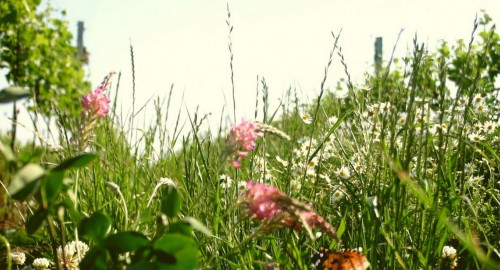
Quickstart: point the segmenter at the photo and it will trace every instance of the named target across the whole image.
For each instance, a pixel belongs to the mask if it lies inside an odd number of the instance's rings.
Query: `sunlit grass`
[[[498,63],[483,61],[491,56],[491,51],[475,49],[494,45],[500,48],[498,34],[485,28],[478,45],[459,45],[452,53],[445,43],[433,54],[415,39],[413,54],[390,64],[358,86],[351,82],[346,63],[338,44],[339,37],[334,34],[334,44],[326,66],[321,92],[312,104],[303,104],[291,93],[279,109],[279,118],[266,105],[258,120],[265,131],[237,169],[230,164],[231,148],[228,126],[221,119],[215,130],[206,127],[206,116],[195,113],[189,115],[183,131],[179,114],[170,109],[172,88],[168,99],[154,99],[155,118],[138,127],[135,108],[127,118],[114,110],[96,126],[85,150],[99,156],[90,166],[68,172],[67,177],[78,181],[78,188],[65,191],[62,197],[77,201],[78,220],[99,212],[110,218],[110,234],[133,230],[155,240],[177,228],[171,223],[174,218],[158,214],[165,210],[162,199],[169,191],[163,187],[176,186],[182,202],[177,218],[194,217],[211,232],[187,232],[195,240],[199,254],[199,269],[310,269],[310,257],[321,247],[362,250],[373,269],[452,269],[456,263],[462,269],[473,269],[479,265],[492,270],[499,259],[500,237],[499,121],[500,103],[494,77]],[[261,223],[245,219],[238,204],[238,198],[249,179],[275,187],[310,206],[336,228],[339,240],[313,229],[315,241],[305,231],[283,228],[264,234],[254,234]],[[62,151],[53,153],[47,147],[35,152],[30,147],[20,148],[18,155],[21,163],[34,162],[54,164],[78,154],[70,136],[79,132],[61,120],[61,141]],[[10,230],[23,231],[23,227],[6,224],[4,233],[13,249],[26,252],[28,263],[43,255],[52,258],[45,228],[28,238],[15,238]],[[347,96],[338,96],[336,90],[329,90],[324,85],[335,56],[339,56],[346,71]],[[11,215],[17,215],[16,206],[23,217],[30,217],[36,206],[33,199],[14,205],[13,200],[5,197],[12,209],[3,209]],[[58,223],[56,228],[67,242],[78,237],[75,222],[64,213],[67,224]],[[4,181],[7,186],[14,172],[2,161]],[[268,104],[265,79],[260,84],[264,104]],[[173,116],[174,126],[165,125]],[[89,240],[89,246],[97,245],[97,240]],[[455,257],[442,258],[452,253],[457,252]],[[119,88],[110,88],[111,93],[117,93]],[[488,21],[476,25],[488,26]]]

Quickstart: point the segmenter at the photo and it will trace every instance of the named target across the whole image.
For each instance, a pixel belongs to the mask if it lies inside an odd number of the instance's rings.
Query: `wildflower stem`
[[[66,244],[65,230],[64,221],[64,208],[60,207],[58,210],[58,220],[60,228],[61,240],[61,246],[64,247]],[[67,255],[64,248],[63,247],[62,249],[61,256],[62,256],[61,260],[64,268],[68,268],[67,267],[65,262],[67,261],[66,258]],[[77,225],[76,227],[75,225],[75,231],[76,229]]]
[[[46,218],[47,223],[49,228],[49,234],[52,250],[56,263],[55,265],[57,270],[61,270],[61,265],[59,264],[59,260],[57,252],[56,236],[57,234],[54,224],[54,220],[52,216],[53,215],[48,214]],[[44,189],[41,189],[40,196],[41,194],[41,208],[47,212],[49,207],[46,194]]]
[[[79,176],[79,172],[77,169],[75,179],[74,192],[75,198],[74,205],[76,211],[78,208],[78,188]],[[74,231],[74,236],[76,241],[80,240],[79,239],[78,234],[78,230],[77,226],[75,226]]]
[[[123,207],[125,218],[124,230],[127,230],[128,218],[128,211],[126,202],[124,197],[121,191],[119,186],[116,183],[108,181],[107,184],[109,187],[119,194],[120,198],[120,201]]]
[[[6,251],[7,261],[7,269],[10,270],[11,268],[11,251],[10,244],[6,238],[2,235],[0,235],[0,240],[4,243]]]

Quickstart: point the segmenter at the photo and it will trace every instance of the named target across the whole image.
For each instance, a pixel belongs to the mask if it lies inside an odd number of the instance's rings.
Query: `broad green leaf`
[[[7,162],[14,162],[16,159],[14,154],[11,149],[0,141],[0,154],[4,157]]]
[[[19,86],[10,86],[1,90],[0,91],[0,103],[6,103],[11,102],[30,96],[31,92],[27,89]]]
[[[191,236],[192,231],[192,227],[187,223],[183,221],[178,221],[173,223],[168,226],[168,232],[171,233],[178,233],[187,236]]]
[[[64,207],[64,208],[75,225],[80,223],[81,215],[82,215],[81,212],[76,210],[73,201],[69,198],[65,197],[60,204],[60,206]]]
[[[101,247],[97,246],[97,247],[92,248],[88,251],[83,259],[80,263],[79,265],[79,269],[88,269],[105,270],[109,269],[109,266],[107,262],[108,256],[109,258],[107,251]]]
[[[198,251],[194,240],[190,237],[179,234],[167,234],[156,240],[153,245],[158,261],[161,265],[158,269],[193,269],[196,267],[198,259],[197,257]]]
[[[29,217],[26,223],[26,230],[28,234],[32,234],[36,232],[43,224],[45,220],[48,215],[48,211],[40,208],[38,209],[37,209],[33,215],[34,216]]]
[[[194,229],[201,232],[206,235],[208,236],[212,236],[212,234],[210,230],[203,224],[195,218],[193,217],[187,217],[183,218],[183,221],[187,223]]]
[[[63,186],[64,172],[58,171],[51,171],[47,176],[42,182],[42,188],[45,192],[46,199],[50,202],[53,201],[62,190]]]
[[[127,267],[127,270],[157,270],[158,268],[156,264],[151,262],[141,261],[135,264],[133,262],[131,265]]]
[[[8,188],[8,192],[14,199],[19,200],[24,200],[33,193],[34,193],[37,188],[39,184],[38,180],[44,176],[45,170],[39,165],[30,163],[23,167],[14,177],[11,183]]]
[[[106,234],[110,231],[111,227],[111,222],[109,218],[105,215],[99,212],[95,212],[88,218],[83,219],[80,224],[79,228],[80,234],[90,239],[97,241],[105,237]]]
[[[144,235],[134,231],[129,231],[127,232],[120,232],[116,234],[108,236],[105,240],[105,245],[111,252],[115,254],[119,254],[127,252],[133,252],[141,248],[143,248],[149,245],[149,239]]]
[[[162,213],[166,214],[169,218],[173,218],[174,217],[179,213],[181,205],[181,203],[179,195],[177,189],[173,187],[168,187],[165,191],[163,195],[161,209]]]
[[[95,159],[97,158],[97,154],[85,153],[84,154],[78,155],[70,158],[63,161],[57,166],[52,169],[58,171],[62,171],[70,169],[75,169],[83,167],[87,165]]]

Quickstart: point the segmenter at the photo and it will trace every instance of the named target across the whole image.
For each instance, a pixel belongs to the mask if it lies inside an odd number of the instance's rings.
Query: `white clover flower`
[[[39,270],[45,270],[49,268],[50,262],[45,258],[38,258],[34,260],[32,264],[33,268]]]
[[[226,189],[231,187],[232,185],[233,180],[227,175],[226,174],[222,174],[219,176],[220,182],[221,180],[220,184],[221,188]]]
[[[335,173],[336,176],[342,179],[346,179],[350,178],[351,175],[348,167],[344,166],[342,166],[342,167],[336,170]]]
[[[442,256],[443,262],[442,269],[448,269],[452,270],[456,268],[458,263],[457,253],[456,249],[450,246],[444,246],[442,250]]]
[[[456,257],[456,249],[450,246],[444,246],[442,250],[442,258],[446,258],[453,259]]]
[[[83,242],[79,241],[71,241],[64,246],[64,259],[65,259],[62,263],[66,268],[71,270],[75,270],[79,269],[78,265],[85,255],[89,249],[88,245]],[[63,251],[61,245],[57,250],[58,258],[63,258]]]
[[[25,253],[21,252],[13,252],[10,254],[13,262],[17,265],[23,265],[25,263],[26,257]]]
[[[300,116],[303,122],[308,125],[312,123],[313,119],[308,113],[302,113]]]

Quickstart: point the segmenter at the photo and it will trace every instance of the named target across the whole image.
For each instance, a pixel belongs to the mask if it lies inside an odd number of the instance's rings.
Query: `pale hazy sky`
[[[382,35],[384,43],[384,59],[388,60],[399,31],[405,28],[395,56],[403,57],[412,45],[412,40],[417,33],[419,41],[428,43],[432,50],[440,38],[452,42],[461,39],[469,40],[475,16],[484,8],[496,23],[500,20],[500,1],[496,0],[412,0],[321,0],[311,1],[289,0],[285,1],[255,0],[251,1],[229,1],[233,29],[232,37],[237,108],[237,117],[252,117],[255,107],[256,76],[265,77],[270,91],[270,102],[275,105],[289,87],[295,88],[305,97],[312,99],[318,94],[324,71],[333,42],[331,31],[337,33],[342,29],[340,42],[350,73],[356,83],[362,83],[365,71],[372,71],[374,39]],[[227,112],[232,114],[228,43],[228,35],[226,1],[187,0],[181,1],[157,0],[146,1],[126,0],[44,0],[56,8],[66,10],[71,29],[76,34],[76,22],[81,20],[85,22],[84,43],[90,53],[89,78],[94,88],[109,71],[121,71],[120,101],[126,113],[131,107],[131,80],[130,43],[134,46],[136,81],[136,106],[142,106],[145,101],[153,96],[165,97],[174,83],[174,109],[181,105],[193,112],[198,104],[202,113],[213,113],[212,118],[217,124],[222,106],[228,104]],[[336,54],[326,87],[333,89],[340,78],[344,76],[343,69]],[[10,106],[1,105],[2,123],[6,113],[10,116]]]

